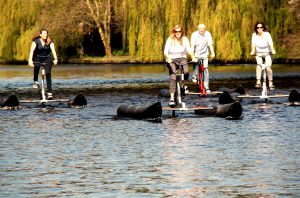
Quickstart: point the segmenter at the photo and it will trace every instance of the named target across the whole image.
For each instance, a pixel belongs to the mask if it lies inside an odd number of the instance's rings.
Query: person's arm
[[[195,34],[193,33],[191,37],[190,45],[191,49],[191,52],[192,62],[197,62],[195,55]]]
[[[33,67],[34,66],[33,61],[33,54],[36,47],[36,43],[34,42],[32,42],[29,55],[28,64],[29,66]]]
[[[209,46],[209,47],[211,54],[211,58],[215,58],[215,54],[212,42]]]
[[[272,54],[276,54],[276,53],[275,49],[273,45],[270,45]]]
[[[254,55],[255,53],[255,47],[256,49],[255,40],[255,34],[252,35],[251,46],[251,50],[250,55]]]
[[[172,39],[168,38],[165,45],[164,51],[164,55],[166,59],[166,62],[171,63],[172,60],[171,59],[169,56],[169,50],[171,46],[171,40]]]
[[[267,37],[268,43],[271,49],[272,54],[276,54],[276,52],[274,48],[273,41],[271,36],[269,32]]]
[[[189,41],[187,37],[184,37],[184,44],[187,50],[188,53],[192,58],[194,53],[190,45]]]
[[[210,33],[209,34],[208,46],[211,53],[211,58],[215,58],[215,52],[214,51],[212,37]]]
[[[58,61],[58,60],[55,48],[53,41],[50,45],[51,50],[54,58],[54,62],[53,60],[54,65],[57,65]]]

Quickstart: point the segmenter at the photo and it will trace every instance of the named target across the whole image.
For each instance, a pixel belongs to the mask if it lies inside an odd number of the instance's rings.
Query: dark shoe
[[[168,103],[171,108],[174,108],[175,106],[176,105],[174,100],[170,100],[169,103]]]
[[[275,88],[275,86],[273,84],[270,86],[269,87],[270,90],[274,90]]]
[[[47,98],[48,100],[52,100],[53,98],[53,94],[51,93],[47,93]]]
[[[261,84],[256,84],[255,87],[256,88],[258,89],[261,88]]]

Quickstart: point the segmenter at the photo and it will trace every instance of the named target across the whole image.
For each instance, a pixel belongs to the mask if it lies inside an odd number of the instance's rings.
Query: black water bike
[[[183,98],[186,94],[190,94],[189,93],[187,89],[187,86],[183,84],[184,78],[184,72],[183,68],[185,64],[179,64],[179,63],[175,61],[173,62],[176,66],[176,86],[174,98],[175,98],[175,104],[174,106],[162,107],[162,110],[171,111],[172,111],[172,116],[175,117],[175,111],[181,111],[185,112],[188,111],[192,111],[202,109],[214,109],[211,107],[199,106],[191,107],[184,102],[183,103]]]
[[[47,94],[45,86],[45,75],[46,77],[45,67],[47,63],[48,62],[35,62],[35,64],[39,64],[41,72],[41,86],[38,85],[38,88],[40,93],[41,99],[37,100],[20,100],[20,103],[37,103],[44,106],[49,103],[59,103],[63,102],[67,103],[69,107],[73,107],[78,108],[84,107],[87,105],[87,101],[85,97],[81,94],[78,94],[75,98],[71,99],[59,99],[47,98]]]

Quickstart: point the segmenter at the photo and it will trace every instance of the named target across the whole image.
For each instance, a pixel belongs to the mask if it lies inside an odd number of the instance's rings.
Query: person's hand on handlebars
[[[255,55],[255,53],[256,52],[252,51],[250,53],[251,56]]]
[[[56,58],[53,62],[55,66],[56,64],[57,66],[58,61]]]
[[[275,49],[272,49],[272,53],[273,55],[277,53],[276,52]]]
[[[196,63],[197,61],[196,57],[194,56],[196,55],[192,55],[192,61],[190,62]]]
[[[166,56],[166,62],[168,63],[172,63],[172,59],[168,56]]]
[[[33,61],[31,59],[30,61],[29,59],[28,64],[30,67],[34,67]]]

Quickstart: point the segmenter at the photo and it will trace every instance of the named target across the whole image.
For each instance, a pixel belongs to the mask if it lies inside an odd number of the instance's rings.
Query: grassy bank
[[[138,58],[130,56],[116,56],[106,57],[108,56],[100,57],[95,57],[86,56],[82,57],[72,57],[65,60],[59,60],[59,64],[162,64],[166,63],[162,60],[163,61],[151,61],[153,62],[142,61],[138,60]],[[227,62],[223,61],[217,59],[209,60],[210,64],[252,64],[256,63],[254,57],[252,60],[248,60],[248,61],[244,60],[226,61]],[[276,54],[275,56],[274,63],[281,64],[300,64],[300,58],[297,57],[292,59],[280,59],[276,58]],[[6,64],[13,65],[27,64],[27,61],[9,61],[1,59],[0,60],[0,66],[2,63],[2,65]],[[190,61],[190,59],[187,60]]]
[[[65,63],[74,64],[104,64],[108,63],[115,64],[133,64],[137,63],[142,64],[151,64],[155,63],[164,64],[164,60],[160,61],[154,61],[150,62],[145,61],[141,61],[136,57],[129,56],[125,56],[97,57],[90,57],[86,56],[84,57],[74,58],[70,58],[65,61]],[[251,59],[253,60],[243,60],[227,61],[223,61],[216,59],[210,60],[208,61],[212,64],[251,64],[255,63],[255,58]],[[286,59],[276,59],[276,54],[275,56],[274,63],[300,64],[300,58]],[[190,61],[190,59],[187,60]]]

